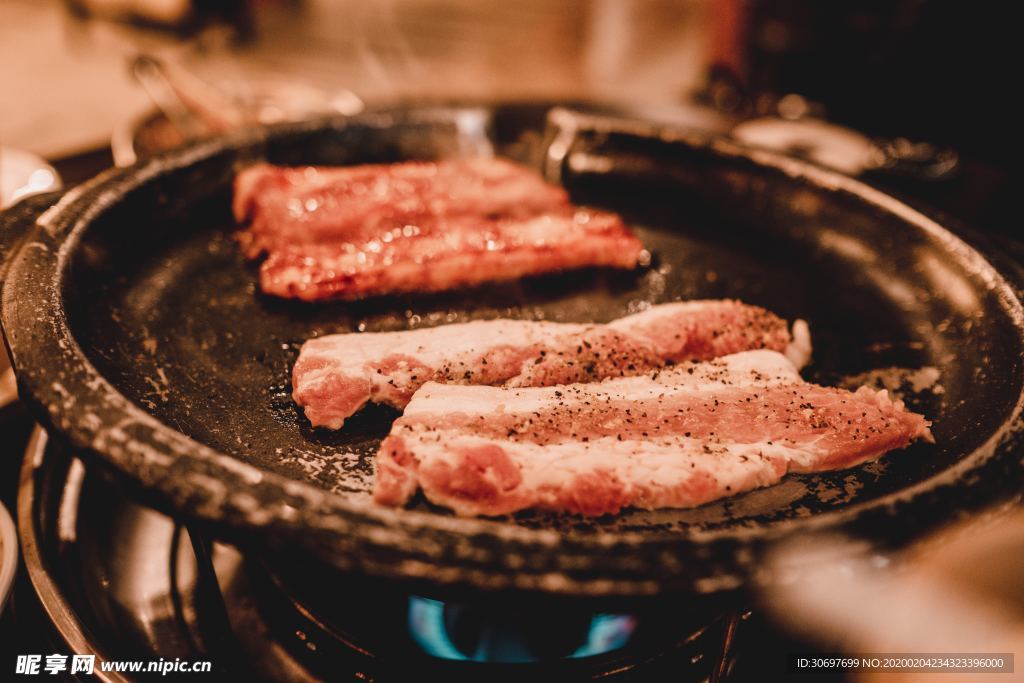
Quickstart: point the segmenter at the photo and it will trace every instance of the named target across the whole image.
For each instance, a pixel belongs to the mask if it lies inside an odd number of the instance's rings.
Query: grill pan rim
[[[64,286],[71,258],[82,236],[97,217],[126,193],[173,170],[185,168],[212,155],[256,145],[269,137],[340,126],[388,127],[420,116],[444,116],[462,109],[434,109],[367,114],[346,119],[324,119],[266,127],[203,142],[120,169],[113,169],[74,189],[41,216],[34,231],[13,255],[3,293],[3,319],[22,394],[48,427],[129,477],[134,485],[151,491],[169,508],[212,523],[243,524],[251,520],[247,511],[232,510],[233,501],[186,494],[176,477],[189,471],[183,462],[209,469],[196,474],[242,485],[259,485],[282,491],[284,504],[298,510],[290,516],[282,506],[268,523],[250,526],[285,529],[308,528],[318,533],[354,535],[362,545],[390,547],[412,543],[424,530],[447,538],[482,537],[539,548],[575,549],[572,555],[604,552],[611,546],[641,546],[679,551],[678,544],[696,545],[780,538],[792,533],[839,528],[868,511],[891,511],[936,488],[958,485],[967,473],[987,463],[1020,428],[1024,393],[1019,396],[1011,416],[980,446],[953,466],[890,495],[798,520],[784,520],[754,529],[714,529],[684,534],[623,532],[572,538],[571,544],[554,531],[528,529],[501,521],[453,518],[427,512],[396,510],[350,500],[309,484],[260,469],[200,443],[154,417],[114,388],[89,361],[68,323],[64,303]],[[673,144],[709,146],[717,154],[747,160],[783,173],[797,182],[850,195],[900,219],[936,239],[948,250],[988,279],[1024,346],[1024,309],[1014,288],[981,253],[932,219],[888,195],[838,173],[774,153],[746,148],[722,138],[645,123],[608,120],[592,124]],[[163,477],[153,471],[167,465]],[[138,437],[128,433],[131,429],[142,430]],[[48,274],[44,288],[38,276]]]

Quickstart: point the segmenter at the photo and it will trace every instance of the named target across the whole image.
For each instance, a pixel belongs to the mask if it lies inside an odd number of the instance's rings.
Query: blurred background
[[[193,139],[247,125],[325,114],[346,115],[397,101],[524,101],[608,104],[623,113],[707,130],[816,161],[881,187],[920,208],[981,232],[1020,262],[1024,256],[1017,213],[1019,101],[1016,97],[1017,30],[1012,3],[957,3],[932,0],[877,0],[822,2],[807,0],[224,0],[3,0],[0,4],[0,208],[29,193],[76,184],[115,164],[125,164]],[[836,561],[820,570],[820,590],[765,596],[770,629],[755,646],[759,652],[840,648],[848,651],[1011,650],[1022,638],[1024,518],[1004,516],[1016,503],[929,541],[907,554],[903,570],[894,574],[868,552],[837,545]],[[16,407],[3,412],[2,432],[12,455],[22,450],[30,426]],[[18,459],[11,456],[0,471],[0,500],[13,507]],[[17,398],[9,371],[0,382],[0,406]],[[780,561],[799,563],[808,548],[789,548]],[[954,637],[968,623],[977,639],[967,643]],[[744,679],[757,680],[755,656]]]
[[[74,183],[108,163],[111,138],[119,162],[131,161],[134,143],[149,152],[195,135],[256,120],[269,121],[326,112],[349,114],[364,106],[409,99],[611,101],[683,125],[729,131],[746,122],[736,137],[822,160],[853,174],[881,169],[890,180],[987,226],[1004,230],[1016,168],[1014,132],[1020,109],[1013,96],[1011,6],[999,3],[975,6],[932,0],[817,2],[810,0],[520,0],[221,0],[4,0],[0,8],[0,144],[59,161],[93,152],[92,163],[65,168]],[[153,110],[162,110],[161,121],[142,122]]]

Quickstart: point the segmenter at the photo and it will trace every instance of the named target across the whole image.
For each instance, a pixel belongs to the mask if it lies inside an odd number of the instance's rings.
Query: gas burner
[[[274,681],[351,679],[401,682],[411,677],[450,680],[719,680],[730,658],[731,635],[738,621],[732,612],[677,604],[605,604],[517,594],[481,594],[453,589],[438,595],[421,585],[403,585],[340,574],[307,558],[248,553],[209,539],[153,510],[126,499],[112,481],[91,471],[36,429],[23,467],[19,498],[19,529],[31,582],[65,652],[96,654],[99,659],[187,659],[212,661],[216,672]]]
[[[325,678],[343,662],[356,662],[369,677],[385,680],[407,680],[412,673],[427,673],[448,680],[593,680],[662,680],[667,674],[678,680],[706,680],[721,656],[724,632],[733,621],[719,611],[700,610],[676,604],[611,605],[520,594],[487,594],[449,589],[447,594],[428,594],[418,585],[403,585],[343,575],[305,560],[265,557],[249,564],[247,575],[260,597],[261,619],[299,662]]]

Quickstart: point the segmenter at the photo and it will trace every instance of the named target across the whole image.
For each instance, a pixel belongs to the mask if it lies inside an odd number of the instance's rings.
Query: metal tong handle
[[[156,105],[179,131],[189,139],[195,139],[212,133],[228,131],[247,122],[249,118],[234,102],[211,86],[188,73],[172,68],[153,56],[140,53],[133,61],[131,67],[133,75]]]

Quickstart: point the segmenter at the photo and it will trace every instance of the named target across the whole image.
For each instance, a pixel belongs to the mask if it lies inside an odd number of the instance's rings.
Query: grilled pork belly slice
[[[639,264],[642,246],[617,215],[599,210],[568,207],[562,210],[523,218],[458,216],[430,217],[392,223],[371,238],[326,245],[289,246],[271,251],[260,268],[261,291],[276,296],[309,300],[334,299],[358,299],[377,295],[411,292],[433,292],[502,281],[549,272],[595,266],[631,269]]]
[[[531,507],[590,515],[613,514],[624,508],[690,507],[777,482],[788,472],[813,472],[851,467],[922,439],[930,440],[929,422],[883,392],[863,388],[853,392],[805,383],[789,360],[775,351],[761,350],[735,354],[703,363],[685,364],[643,376],[541,388],[520,388],[427,384],[416,393],[378,451],[374,497],[380,504],[403,506],[419,487],[430,501],[464,515],[503,515]]]
[[[429,216],[527,216],[560,209],[569,205],[568,194],[560,187],[549,184],[531,170],[501,159],[469,159],[443,162],[413,162],[336,167],[284,167],[261,164],[244,169],[236,176],[233,209],[237,222],[250,224],[244,238],[251,257],[280,247],[301,244],[331,244],[360,236],[371,238],[384,226],[409,218]]]
[[[526,168],[497,158],[331,168],[255,166],[236,176],[233,210],[238,223],[248,226],[238,236],[248,258],[268,257],[261,266],[261,290],[277,296],[305,299],[353,299],[396,292],[435,291],[584,266],[635,267],[641,259],[642,245],[616,214],[572,206],[564,189],[551,185]]]
[[[312,339],[304,343],[293,371],[293,396],[313,425],[337,429],[368,401],[403,408],[417,389],[429,381],[447,383],[522,386],[546,386],[641,374],[671,363],[707,359],[751,349],[764,348],[790,352],[801,366],[809,355],[809,335],[803,322],[794,327],[797,339],[792,339],[784,320],[761,308],[726,299],[662,304],[604,325],[508,320],[480,321],[400,332],[341,334]]]

